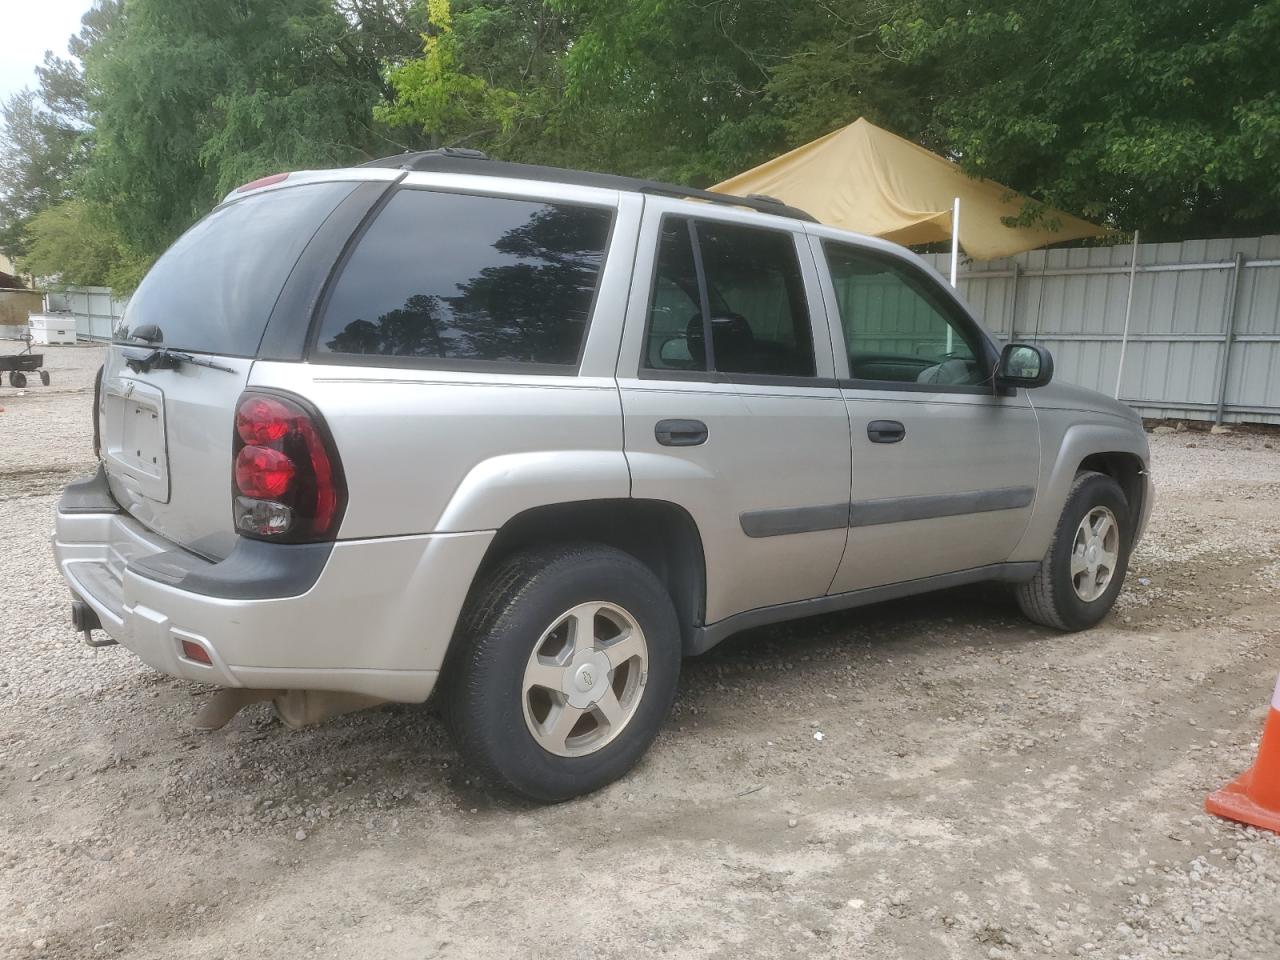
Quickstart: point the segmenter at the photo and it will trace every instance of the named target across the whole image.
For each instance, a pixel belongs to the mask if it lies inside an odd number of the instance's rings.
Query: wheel
[[[9,380],[12,387],[21,389],[27,386],[27,379],[25,373],[16,370],[9,372]]]
[[[1067,631],[1079,631],[1095,625],[1109,613],[1123,584],[1131,545],[1132,526],[1129,505],[1117,481],[1097,472],[1081,471],[1074,480],[1050,546],[1034,578],[1017,588],[1018,603],[1026,617],[1043,625]]]
[[[446,719],[460,753],[497,784],[536,801],[557,802],[598,789],[628,772],[653,741],[674,700],[682,652],[679,626],[670,596],[650,570],[630,555],[599,544],[576,544],[526,551],[503,561],[470,598],[453,642],[443,681]]]
[[[39,377],[42,385],[49,386],[50,382],[50,373],[46,370],[41,370],[39,373]]]

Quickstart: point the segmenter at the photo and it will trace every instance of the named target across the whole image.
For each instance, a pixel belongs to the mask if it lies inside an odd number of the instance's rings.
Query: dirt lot
[[[1216,821],[1202,813],[1203,796],[1249,765],[1280,664],[1280,436],[1165,433],[1152,437],[1160,502],[1116,612],[1101,629],[1065,637],[1026,624],[1001,589],[968,589],[747,633],[686,666],[675,715],[647,758],[627,779],[587,799],[547,809],[523,805],[470,782],[430,707],[387,707],[293,734],[256,706],[213,735],[194,734],[188,722],[207,691],[156,675],[120,648],[86,649],[66,622],[66,593],[47,546],[57,490],[90,466],[89,385],[98,348],[51,350],[52,388],[0,389],[0,888],[0,955],[15,956],[445,958],[749,957],[998,958],[1045,957],[1280,957],[1280,838]]]

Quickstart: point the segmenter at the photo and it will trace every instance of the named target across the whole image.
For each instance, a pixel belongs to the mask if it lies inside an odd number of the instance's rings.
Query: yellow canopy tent
[[[910,245],[952,240],[956,241],[972,259],[990,259],[1009,256],[1053,243],[1108,234],[1108,229],[1050,208],[1034,226],[1006,226],[1001,219],[1019,215],[1026,198],[993,181],[969,177],[957,165],[861,118],[853,123],[710,188],[714,191],[739,195],[754,193],[770,195],[810,213],[824,223]],[[952,223],[959,219],[958,238]]]

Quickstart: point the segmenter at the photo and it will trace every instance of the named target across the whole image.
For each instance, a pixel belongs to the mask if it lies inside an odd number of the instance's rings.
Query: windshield
[[[254,194],[218,207],[184,234],[157,261],[131,298],[112,335],[115,342],[140,342],[194,352],[246,357],[254,357],[277,297],[300,254],[325,219],[357,185],[351,181],[308,184]]]

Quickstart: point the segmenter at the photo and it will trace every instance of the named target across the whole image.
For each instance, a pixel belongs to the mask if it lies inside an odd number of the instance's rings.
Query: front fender
[[[626,459],[622,451],[578,450],[554,450],[501,455],[481,461],[468,472],[453,493],[436,526],[436,532],[456,532],[499,529],[514,516],[532,508],[558,503],[602,499],[622,499],[630,496],[630,476]]]
[[[1076,422],[1064,426],[1059,433],[1051,419],[1038,410],[1042,435],[1040,479],[1031,517],[1022,538],[1010,559],[1014,561],[1039,561],[1047,552],[1079,465],[1090,455],[1120,453],[1134,455],[1140,459],[1145,472],[1149,464],[1149,448],[1146,436],[1140,424],[1101,414],[1086,422]],[[1141,517],[1135,519],[1141,527]]]

